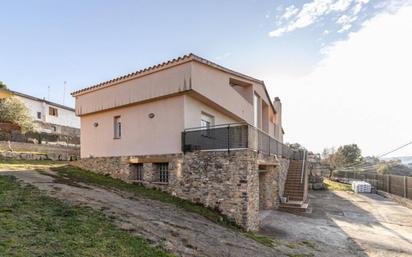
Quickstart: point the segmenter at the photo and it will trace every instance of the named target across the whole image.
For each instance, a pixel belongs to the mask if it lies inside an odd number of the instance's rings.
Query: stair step
[[[304,192],[303,191],[299,192],[295,191],[284,191],[284,194],[287,195],[302,196],[304,195]]]
[[[279,207],[280,207],[280,210],[290,212],[306,212],[307,209],[309,204],[308,203],[304,203],[301,201],[289,201],[286,203],[281,203]],[[296,203],[301,202],[300,204],[296,204]]]

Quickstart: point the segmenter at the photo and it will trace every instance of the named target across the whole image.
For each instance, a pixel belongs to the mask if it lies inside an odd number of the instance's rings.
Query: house
[[[46,100],[18,92],[10,90],[8,90],[8,97],[13,96],[17,98],[23,102],[29,111],[29,113],[32,118],[37,125],[39,132],[59,134],[74,136],[79,136],[80,132],[80,119],[76,115],[74,109],[69,107]]]
[[[283,194],[290,160],[293,155],[288,147],[283,145],[282,106],[279,98],[271,100],[263,81],[251,77],[226,68],[193,54],[189,54],[160,64],[71,93],[76,99],[76,114],[81,118],[81,160],[74,162],[75,166],[116,177],[132,183],[140,183],[146,186],[160,189],[182,198],[220,210],[226,216],[247,230],[257,230],[259,223],[259,210],[277,207]]]

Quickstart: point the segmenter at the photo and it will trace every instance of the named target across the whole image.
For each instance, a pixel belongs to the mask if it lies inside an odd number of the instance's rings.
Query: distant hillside
[[[412,167],[412,156],[401,156],[397,157],[392,157],[382,158],[385,160],[400,160],[402,163],[403,164],[409,167]]]

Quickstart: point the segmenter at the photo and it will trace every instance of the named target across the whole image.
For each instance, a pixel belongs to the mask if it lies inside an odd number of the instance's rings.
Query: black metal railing
[[[226,150],[228,151],[238,149],[252,149],[265,154],[281,156],[281,157],[302,160],[303,157],[301,153],[293,151],[286,145],[280,142],[263,131],[248,124],[242,123],[233,123],[207,127],[200,127],[187,129],[182,132],[182,152],[188,152],[200,150]]]
[[[208,127],[202,127],[187,129],[182,133],[182,146],[184,152],[198,150],[219,150],[223,149],[227,150],[236,149],[241,149],[248,148],[248,136],[247,126],[243,124],[226,124],[222,125]]]

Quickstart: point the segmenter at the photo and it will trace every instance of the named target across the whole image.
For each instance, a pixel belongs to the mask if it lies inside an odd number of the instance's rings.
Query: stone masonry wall
[[[265,156],[251,150],[241,150],[237,151],[199,151],[182,154],[140,156],[87,158],[76,161],[70,164],[84,169],[121,179],[127,182],[141,183],[147,187],[160,189],[178,197],[218,210],[232,221],[247,230],[256,231],[259,226],[259,209],[268,209],[276,207],[279,202],[279,197],[287,172],[287,161]],[[162,183],[158,182],[158,173],[156,162],[165,162],[169,162],[169,183]],[[135,158],[144,163],[142,165],[144,174],[143,181],[133,181],[131,175],[134,164],[128,163]],[[259,165],[267,165],[267,171],[262,175],[258,174]],[[258,188],[264,187],[264,197]]]
[[[80,155],[80,147],[73,146],[53,145],[34,144],[30,143],[14,142],[0,141],[0,157],[6,158],[10,158],[34,160],[62,160],[66,161],[79,159]],[[9,151],[11,147],[13,151]]]

